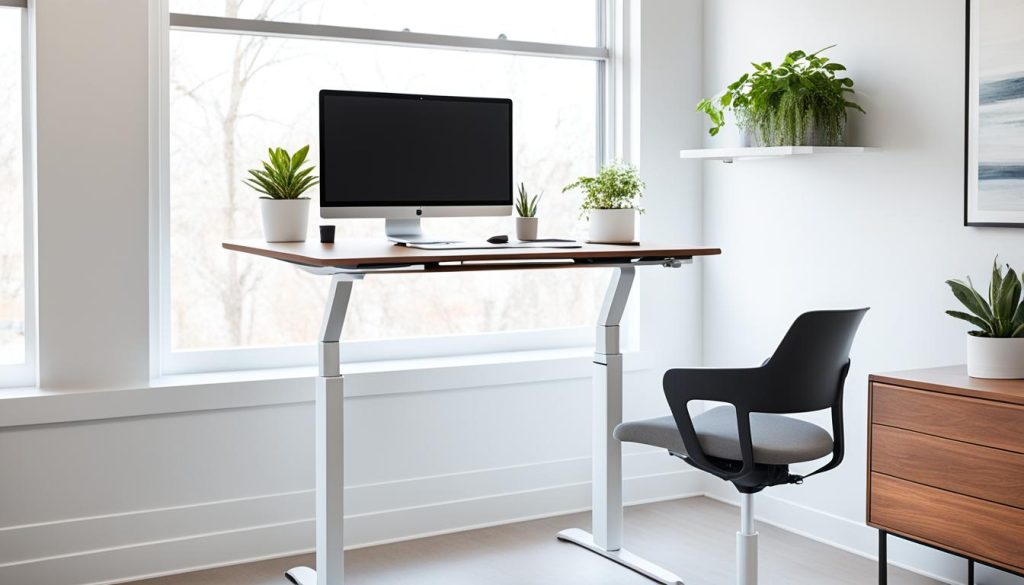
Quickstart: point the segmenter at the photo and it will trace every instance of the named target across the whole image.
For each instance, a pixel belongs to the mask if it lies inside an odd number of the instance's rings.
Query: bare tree
[[[342,87],[382,87],[391,91],[422,91],[433,86],[437,68],[450,60],[424,51],[358,50],[343,44],[315,51],[294,68],[268,68],[287,59],[296,59],[309,43],[287,43],[263,37],[219,35],[202,41],[220,46],[205,56],[199,43],[189,43],[188,66],[173,68],[177,112],[171,129],[182,139],[174,141],[173,261],[175,334],[185,346],[242,345],[308,340],[314,331],[325,287],[317,278],[296,278],[291,269],[235,254],[213,252],[223,237],[251,237],[257,224],[255,196],[239,183],[246,169],[261,154],[252,143],[269,144],[286,136],[309,136],[309,110],[291,107],[308,89],[302,74],[316,71],[316,77]],[[581,311],[590,316],[594,285],[591,271],[554,271],[541,274],[504,275],[490,279],[469,275],[420,278],[378,286],[374,280],[359,286],[346,333],[362,338],[475,332],[555,324],[575,324]],[[571,196],[554,191],[577,174],[591,171],[584,164],[594,141],[572,139],[587,136],[593,117],[581,117],[575,108],[558,111],[550,136],[517,145],[517,159],[528,185],[548,190],[546,209],[550,230],[567,231],[563,218],[575,217]],[[295,20],[281,12],[303,10],[307,0],[227,0],[225,16]],[[510,93],[533,77],[520,70],[535,64],[524,59],[506,75],[498,74]],[[342,237],[371,236],[379,232],[379,224],[353,221],[342,225]],[[507,226],[498,220],[478,220],[466,229],[495,233]],[[485,77],[494,73],[472,61],[454,60],[450,71],[464,66]],[[279,73],[299,85],[267,89]],[[262,98],[291,100],[286,107],[270,110]],[[312,22],[317,13],[306,11],[301,21]],[[290,312],[260,310],[284,305]],[[532,99],[536,89],[521,90]]]
[[[219,227],[226,238],[236,238],[245,235],[240,228],[249,225],[240,217],[241,177],[239,173],[238,144],[240,122],[247,116],[261,116],[244,112],[245,96],[251,84],[260,72],[282,61],[279,48],[275,51],[267,51],[271,38],[263,36],[239,35],[235,43],[227,75],[226,98],[222,106],[215,95],[212,99],[203,99],[202,92],[212,80],[204,80],[190,87],[176,87],[181,95],[195,101],[217,120],[222,138],[219,157],[223,170],[223,185],[225,196]],[[239,254],[227,254],[222,269],[213,264],[219,259],[205,254],[197,254],[193,268],[207,285],[213,288],[223,311],[229,345],[244,345],[251,340],[253,309],[247,299],[260,284],[261,272],[251,260]],[[312,1],[308,0],[264,0],[253,18],[259,20],[286,20],[302,13]],[[247,0],[224,0],[224,16],[237,19],[246,8]]]
[[[20,164],[21,160],[18,151],[20,147],[21,133],[17,126],[22,122],[16,114],[20,111],[19,99],[20,89],[17,80],[17,73],[0,75],[0,140],[0,239],[0,285],[0,307],[7,304],[7,300],[17,296],[23,291],[23,280],[18,275],[23,264],[20,253],[21,243],[18,239],[22,231],[21,223],[23,219],[21,196]]]
[[[15,50],[13,59],[3,58],[10,56],[11,52],[0,56],[0,363],[18,361],[23,354],[24,292],[24,251],[23,244],[24,226],[21,155],[20,157],[22,133],[21,128],[20,60]]]

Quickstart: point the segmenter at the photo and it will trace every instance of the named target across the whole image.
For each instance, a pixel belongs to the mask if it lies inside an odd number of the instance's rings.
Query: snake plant
[[[955,318],[965,320],[979,329],[970,331],[970,335],[981,337],[1001,338],[1024,337],[1024,302],[1021,302],[1022,282],[1015,271],[1007,264],[1005,273],[996,258],[993,264],[992,274],[987,300],[976,291],[969,277],[966,282],[959,280],[951,280],[947,281],[954,295],[971,313],[949,310],[947,314]]]
[[[543,194],[530,196],[526,188],[524,183],[521,182],[518,187],[518,195],[514,205],[518,216],[524,218],[531,218],[536,217],[538,206],[538,202]]]

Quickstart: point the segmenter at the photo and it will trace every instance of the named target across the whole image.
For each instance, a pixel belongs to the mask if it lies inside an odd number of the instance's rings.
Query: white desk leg
[[[622,549],[623,516],[621,443],[612,437],[612,432],[622,419],[623,361],[620,345],[620,324],[635,275],[635,267],[617,268],[610,282],[598,320],[593,379],[593,420],[592,535],[580,529],[567,529],[558,534],[559,539],[577,544],[654,580],[669,585],[682,585],[681,579],[670,572]]]
[[[332,279],[321,329],[319,345],[319,373],[316,383],[315,403],[316,533],[316,571],[306,567],[296,567],[286,572],[286,577],[295,585],[343,585],[344,579],[343,557],[344,553],[344,509],[343,505],[344,487],[344,384],[340,369],[339,341],[353,285],[353,280],[361,277],[349,275],[335,275]]]

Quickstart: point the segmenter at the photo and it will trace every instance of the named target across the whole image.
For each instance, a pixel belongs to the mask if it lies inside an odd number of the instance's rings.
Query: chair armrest
[[[843,395],[846,379],[852,362],[848,359],[841,370],[838,384],[836,401],[831,410],[833,445],[833,452],[830,461],[823,466],[808,474],[801,476],[793,476],[793,483],[802,483],[804,479],[828,471],[837,467],[843,462],[845,451],[845,439],[843,405]]]
[[[749,417],[752,392],[763,388],[766,374],[764,366],[756,368],[724,369],[701,368],[683,369],[673,369],[666,372],[663,381],[665,395],[687,451],[686,458],[692,465],[728,481],[742,477],[754,471],[753,450]],[[739,471],[728,469],[709,460],[701,446],[688,409],[688,403],[694,400],[710,400],[728,403],[734,407],[737,419],[737,428],[743,465]]]

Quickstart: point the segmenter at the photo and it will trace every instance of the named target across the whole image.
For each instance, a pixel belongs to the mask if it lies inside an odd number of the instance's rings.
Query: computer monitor
[[[323,218],[386,218],[385,227],[389,239],[405,243],[449,242],[453,239],[422,235],[420,217],[501,216],[512,215],[512,101],[505,99],[321,90],[319,104],[320,134],[320,211]]]

